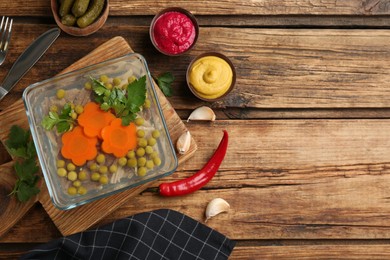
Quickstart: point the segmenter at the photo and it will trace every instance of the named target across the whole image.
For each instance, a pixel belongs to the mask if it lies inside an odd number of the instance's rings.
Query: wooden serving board
[[[12,162],[0,166],[1,175],[5,177],[0,178],[0,210],[0,223],[2,223],[0,230],[0,237],[14,225],[33,205],[38,200],[42,205],[59,230],[64,235],[70,235],[84,230],[99,222],[103,218],[110,213],[151,185],[152,183],[145,184],[128,190],[66,211],[57,209],[51,201],[47,188],[44,182],[41,186],[41,191],[37,198],[33,199],[26,204],[19,203],[14,197],[7,196],[12,189],[15,179],[12,164]],[[100,46],[83,58],[73,64],[60,73],[61,74],[104,61],[108,59],[115,58],[133,52],[131,48],[124,38],[120,37],[115,37]],[[8,138],[10,127],[15,124],[24,128],[28,128],[27,118],[22,100],[20,100],[7,109],[0,113],[0,141],[3,142]],[[172,141],[175,144],[179,136],[187,130],[183,122],[177,114],[174,109],[155,83],[154,83]],[[184,155],[178,155],[179,165],[188,159],[195,153],[197,146],[193,138],[189,152]]]

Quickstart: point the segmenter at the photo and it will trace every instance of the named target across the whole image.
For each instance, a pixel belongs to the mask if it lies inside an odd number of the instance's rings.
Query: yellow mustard
[[[206,56],[199,59],[194,62],[190,69],[189,78],[189,82],[200,97],[208,99],[215,99],[225,94],[228,90],[231,85],[233,78],[233,73],[232,69],[228,63],[221,58],[214,56]]]

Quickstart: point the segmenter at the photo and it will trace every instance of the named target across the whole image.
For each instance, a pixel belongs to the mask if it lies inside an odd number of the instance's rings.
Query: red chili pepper
[[[190,177],[185,179],[169,183],[163,183],[159,185],[159,193],[164,196],[172,196],[185,195],[193,192],[198,190],[210,181],[214,176],[222,162],[225,156],[228,144],[228,134],[226,130],[223,130],[224,134],[222,138],[218,147],[208,162],[205,164],[203,168],[196,173]]]

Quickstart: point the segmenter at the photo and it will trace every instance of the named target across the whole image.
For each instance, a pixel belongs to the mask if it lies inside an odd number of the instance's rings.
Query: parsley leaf
[[[29,130],[25,131],[25,130],[15,125],[13,125],[10,130],[9,138],[5,143],[6,147],[11,151],[19,151],[20,154],[20,148],[24,148],[24,145],[29,141],[30,135]]]
[[[39,170],[35,160],[36,153],[34,144],[31,138],[30,132],[24,130],[18,126],[13,125],[11,129],[8,140],[5,143],[7,148],[13,156],[24,158],[14,164],[14,169],[18,178],[16,182],[13,191],[10,193],[16,195],[19,201],[24,202],[28,201],[30,198],[39,193],[40,190],[36,187],[39,177],[37,174]]]
[[[35,155],[35,148],[33,143],[30,139],[30,134],[29,130],[25,130],[15,125],[13,125],[10,130],[9,136],[8,140],[6,140],[5,144],[8,151],[12,156],[16,157],[20,157],[25,159],[30,158],[30,157]]]
[[[173,95],[173,91],[171,85],[175,78],[174,78],[173,74],[169,72],[165,72],[157,77],[157,83],[160,89],[161,89],[165,96],[170,97]]]
[[[61,113],[59,114],[55,112],[50,111],[48,115],[44,117],[41,123],[44,129],[48,130],[52,130],[55,125],[58,133],[62,133],[68,131],[72,127],[74,123],[74,119],[71,116],[72,109],[70,105],[71,104],[66,103],[61,111]]]
[[[142,76],[141,78],[135,80],[127,85],[126,89],[124,90],[118,88],[114,88],[110,90],[105,87],[103,83],[91,77],[92,83],[92,88],[94,92],[95,97],[95,101],[99,103],[102,110],[107,111],[111,110],[115,113],[116,117],[122,119],[122,125],[126,126],[130,124],[130,122],[134,121],[137,116],[136,113],[140,111],[142,106],[145,102],[146,98],[146,76]]]

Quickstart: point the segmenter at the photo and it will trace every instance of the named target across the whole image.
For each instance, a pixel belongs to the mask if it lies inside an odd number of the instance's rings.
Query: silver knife
[[[0,102],[3,98],[30,69],[42,56],[57,38],[60,34],[60,28],[54,28],[49,30],[41,35],[27,47],[25,51],[21,54],[15,62],[6,76],[3,82],[0,86]]]

